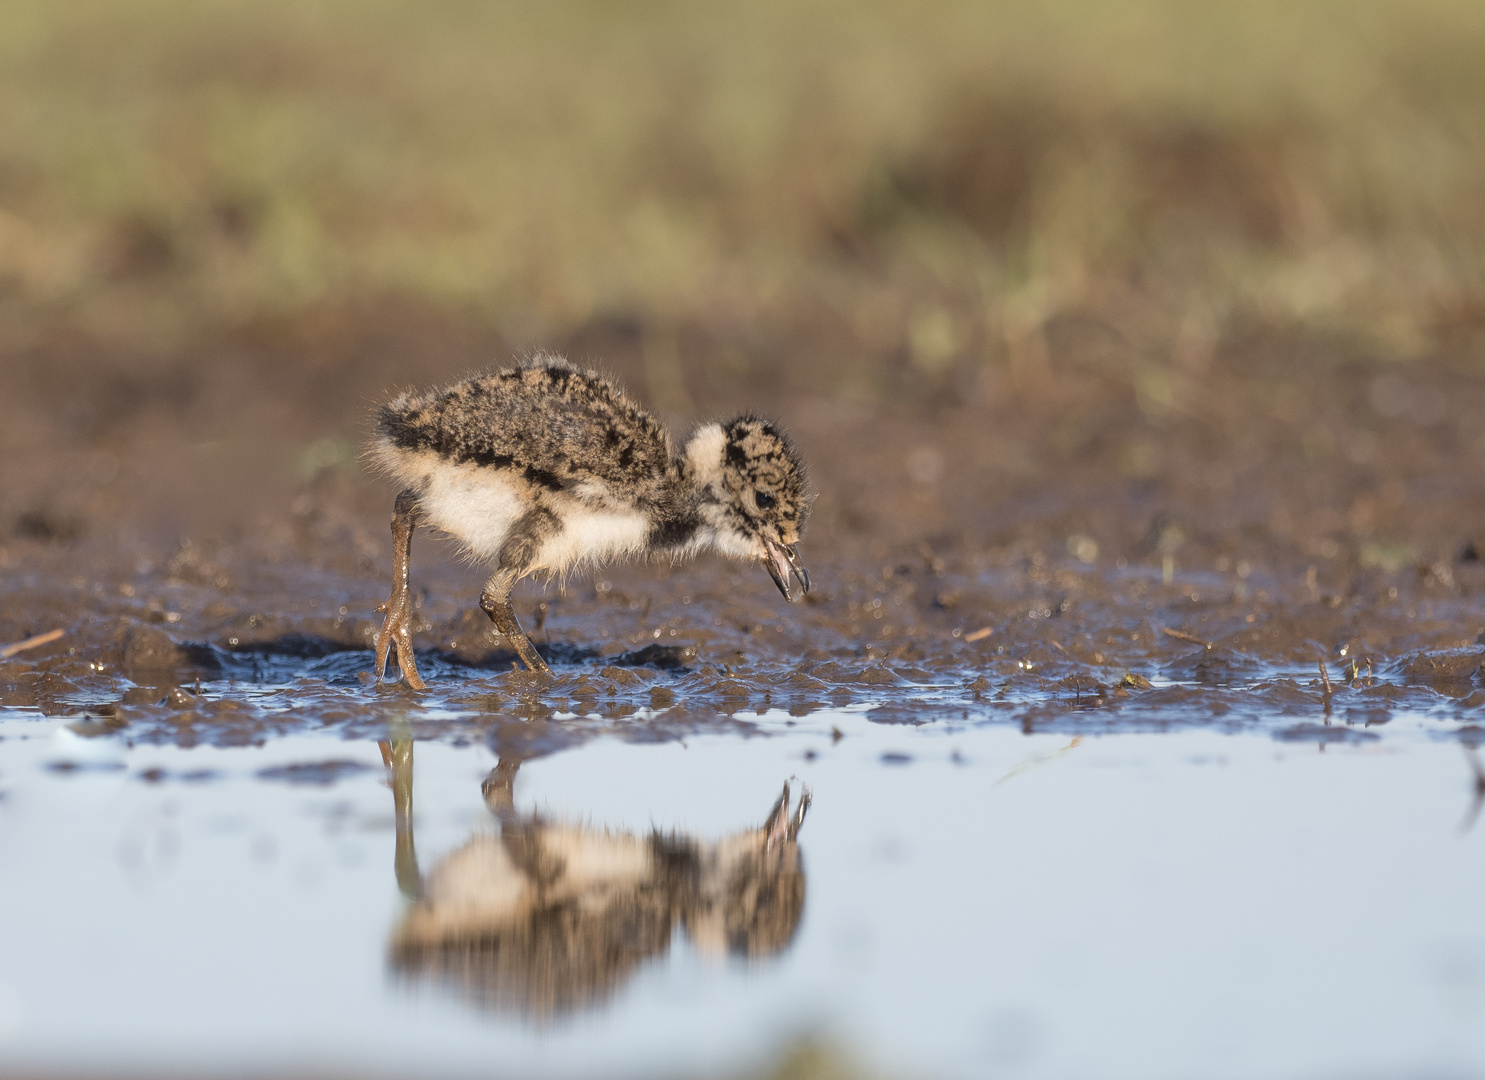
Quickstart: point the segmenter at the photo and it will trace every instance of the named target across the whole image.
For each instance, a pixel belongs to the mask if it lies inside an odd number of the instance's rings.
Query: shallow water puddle
[[[319,1069],[393,1075],[487,1074],[598,1076],[706,1073],[764,1065],[789,1039],[815,1032],[892,1071],[932,1076],[1468,1074],[1485,1069],[1485,837],[1468,750],[1429,736],[1437,721],[1396,717],[1376,742],[1324,745],[1200,731],[1070,737],[995,726],[882,725],[861,708],[794,717],[779,711],[748,718],[756,737],[704,732],[656,745],[601,738],[520,764],[480,743],[392,742],[390,775],[378,743],[296,733],[247,747],[127,745],[117,737],[80,738],[63,723],[15,709],[0,718],[0,1051],[7,1068],[80,1071]],[[794,841],[790,825],[805,786],[813,798]],[[791,808],[770,817],[788,780]]]

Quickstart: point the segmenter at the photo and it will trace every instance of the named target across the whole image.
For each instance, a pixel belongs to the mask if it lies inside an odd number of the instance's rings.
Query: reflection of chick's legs
[[[408,899],[416,899],[421,895],[422,886],[414,842],[412,814],[413,768],[413,740],[409,739],[382,740],[378,744],[384,763],[390,771],[389,782],[393,792],[396,836],[394,867],[399,889]]]
[[[495,767],[482,783],[482,792],[488,807],[503,823],[514,822],[516,815],[513,800],[513,782],[521,763],[521,759],[502,756]]]

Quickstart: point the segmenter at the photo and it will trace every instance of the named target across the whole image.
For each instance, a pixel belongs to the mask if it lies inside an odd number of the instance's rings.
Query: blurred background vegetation
[[[1240,520],[1302,546],[1361,550],[1375,535],[1471,528],[1452,501],[1426,520],[1409,485],[1451,462],[1485,462],[1485,432],[1457,383],[1485,357],[1485,5],[1471,0],[922,0],[795,0],[506,3],[465,0],[0,0],[0,363],[12,376],[0,416],[0,492],[20,533],[64,537],[125,513],[162,521],[166,509],[140,510],[153,491],[230,489],[239,505],[260,480],[263,506],[283,504],[285,487],[330,468],[354,478],[369,404],[391,387],[446,379],[537,347],[606,365],[673,420],[745,405],[777,410],[820,466],[820,526],[882,517],[876,477],[949,492],[940,507],[1001,507],[1063,489],[1072,531],[1114,538],[1078,501],[1119,482],[1141,506],[1108,511],[1138,541],[1150,513],[1216,496]],[[42,445],[81,486],[24,465]],[[927,529],[924,510],[895,515]]]
[[[12,355],[58,331],[142,350],[170,349],[241,326],[399,302],[492,329],[517,347],[546,342],[598,321],[664,337],[693,322],[726,335],[743,354],[714,360],[740,367],[758,335],[787,334],[834,360],[821,373],[869,392],[877,375],[848,358],[900,356],[922,377],[965,363],[1036,364],[1040,329],[1059,312],[1095,311],[1132,337],[1198,355],[1228,323],[1248,321],[1350,336],[1368,350],[1403,359],[1485,343],[1485,6],[1468,0],[1254,0],[1196,5],[1175,0],[884,1],[801,0],[514,3],[461,0],[133,0],[3,0],[0,16],[0,347]]]

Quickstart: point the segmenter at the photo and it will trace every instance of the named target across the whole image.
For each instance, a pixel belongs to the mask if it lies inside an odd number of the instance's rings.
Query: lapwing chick
[[[678,454],[663,426],[605,377],[542,354],[513,368],[470,378],[441,390],[403,394],[379,408],[370,456],[402,489],[393,506],[394,576],[374,659],[379,683],[392,645],[408,685],[423,688],[414,657],[408,568],[413,529],[423,523],[455,539],[468,556],[495,567],[482,592],[479,604],[530,671],[552,672],[520,628],[510,602],[512,587],[526,575],[566,576],[570,571],[620,558],[685,558],[711,549],[734,558],[761,561],[789,602],[808,592],[810,581],[796,550],[809,507],[803,467],[789,440],[774,424],[749,414],[698,428]]]

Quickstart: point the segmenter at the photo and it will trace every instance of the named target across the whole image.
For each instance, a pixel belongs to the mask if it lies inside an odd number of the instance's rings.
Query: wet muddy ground
[[[387,386],[460,375],[473,342],[447,337],[403,363],[398,336],[334,338],[317,367],[301,338],[232,344],[210,362],[49,354],[9,372],[0,479],[0,647],[59,629],[61,636],[0,658],[0,796],[7,910],[30,912],[0,947],[0,1041],[26,1067],[99,1071],[106,1057],[151,1067],[469,1073],[490,1052],[530,1075],[693,1074],[759,1069],[797,1037],[827,1037],[897,1073],[980,1076],[989,1065],[1028,1075],[1311,1075],[1372,1066],[1479,1073],[1484,979],[1477,791],[1485,644],[1485,375],[1463,365],[1384,363],[1331,343],[1239,335],[1194,369],[1152,368],[1106,327],[1052,324],[1042,366],[928,374],[885,363],[886,400],[839,387],[793,352],[742,387],[689,375],[695,416],[762,405],[795,432],[820,496],[801,550],[817,587],[805,603],[786,606],[761,568],[719,563],[607,567],[591,577],[517,590],[517,613],[558,678],[521,672],[476,605],[481,575],[421,532],[412,551],[424,693],[370,683],[370,646],[390,581],[390,498],[355,460],[367,406]],[[422,904],[435,924],[436,871],[461,851],[490,891],[595,864],[631,868],[443,938],[418,961],[396,943]],[[644,388],[643,361],[596,330],[568,351],[598,348],[625,382]],[[770,813],[783,782],[814,800],[796,837]],[[1402,1002],[1383,1018],[1331,1008],[1336,999]],[[92,980],[118,1010],[77,1003],[78,983]]]
[[[1376,726],[1399,708],[1466,720],[1478,699],[1485,535],[1485,377],[1470,365],[1385,363],[1325,342],[1239,335],[1193,372],[1168,364],[1163,390],[1113,329],[1070,321],[1048,328],[1046,364],[1030,371],[986,366],[932,376],[879,363],[874,378],[894,388],[894,405],[824,386],[831,364],[776,361],[765,377],[731,389],[690,373],[694,411],[673,425],[751,405],[775,412],[798,437],[819,495],[803,549],[819,588],[805,605],[784,606],[759,570],[706,561],[689,566],[614,567],[564,584],[518,589],[516,611],[553,658],[562,679],[547,688],[516,674],[476,606],[480,571],[456,564],[439,540],[419,534],[412,563],[424,630],[417,638],[439,680],[427,703],[529,722],[588,699],[612,717],[648,704],[709,717],[772,704],[803,709],[870,698],[922,719],[958,712],[1032,727],[1183,723],[1272,726],[1275,715],[1344,726]],[[0,641],[62,628],[65,637],[2,662],[4,704],[89,714],[137,734],[215,740],[235,726],[169,689],[230,680],[245,687],[319,678],[330,695],[351,691],[356,725],[388,697],[363,694],[357,678],[388,584],[390,495],[357,462],[369,406],[387,387],[454,376],[495,343],[430,334],[419,361],[398,361],[414,330],[219,348],[213,361],[38,354],[8,373],[0,537]],[[644,395],[646,367],[621,340],[577,335],[567,351],[605,364]],[[282,712],[243,689],[243,731]]]

